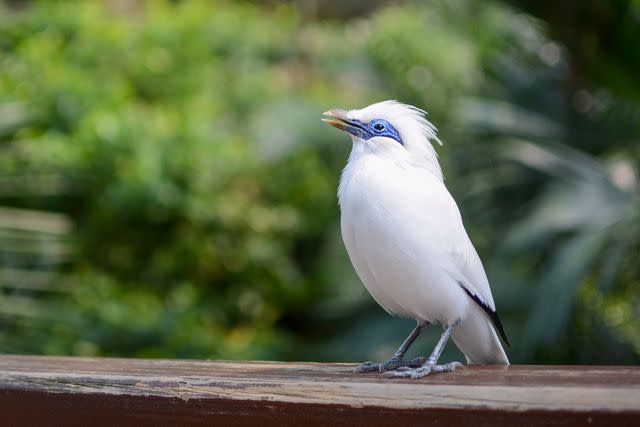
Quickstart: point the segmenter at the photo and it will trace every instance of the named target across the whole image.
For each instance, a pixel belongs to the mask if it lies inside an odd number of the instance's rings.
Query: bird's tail
[[[509,365],[509,361],[491,321],[487,315],[480,307],[473,304],[469,314],[466,319],[459,324],[454,330],[451,337],[457,346],[465,355],[469,364],[500,364]]]

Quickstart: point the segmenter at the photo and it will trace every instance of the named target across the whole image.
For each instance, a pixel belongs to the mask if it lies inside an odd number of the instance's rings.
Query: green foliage
[[[512,342],[514,361],[630,362],[640,355],[639,308],[637,254],[640,248],[637,146],[640,105],[606,93],[606,81],[566,94],[562,84],[572,78],[570,55],[543,34],[540,23],[501,4],[458,1],[395,5],[377,10],[370,17],[338,22],[308,20],[293,7],[198,1],[150,2],[122,11],[100,1],[36,2],[21,10],[4,9],[0,18],[0,204],[19,209],[0,208],[0,351],[61,354],[167,357],[347,359],[382,356],[405,335],[411,324],[393,321],[374,304],[358,284],[340,241],[335,187],[350,147],[344,137],[319,123],[320,112],[332,107],[358,107],[380,99],[396,98],[428,109],[446,144],[441,153],[449,187],[459,200],[467,226],[484,259]],[[616,346],[616,354],[601,355],[602,345]]]
[[[258,124],[276,102],[302,107],[314,101],[299,98],[284,66],[300,60],[296,46],[286,46],[297,20],[288,9],[260,17],[252,7],[230,5],[215,11],[201,2],[174,6],[154,2],[140,17],[121,15],[98,2],[38,4],[4,22],[2,94],[4,105],[28,116],[6,131],[4,175],[48,175],[63,183],[53,194],[25,195],[19,179],[6,197],[21,205],[64,213],[73,223],[74,254],[59,267],[65,281],[73,283],[65,297],[52,299],[50,309],[57,326],[39,325],[42,336],[30,344],[23,342],[23,330],[15,323],[2,338],[6,346],[21,351],[106,354],[241,357],[274,357],[291,343],[288,331],[277,324],[285,314],[303,312],[323,290],[313,272],[320,267],[313,262],[322,248],[323,230],[335,219],[334,172],[315,150],[303,149],[267,161],[254,140],[270,132]],[[6,296],[22,294],[13,289]],[[41,266],[19,265],[19,269]]]

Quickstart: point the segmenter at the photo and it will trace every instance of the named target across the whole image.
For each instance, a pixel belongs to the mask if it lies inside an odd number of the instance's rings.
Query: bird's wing
[[[454,248],[454,263],[457,268],[457,273],[463,277],[456,277],[456,279],[461,281],[461,286],[465,287],[467,291],[478,297],[493,311],[495,311],[495,305],[487,276],[479,256],[462,225],[462,221],[460,221],[461,232],[465,236],[460,239],[462,243],[458,247]]]
[[[454,283],[461,287],[470,298],[486,313],[498,332],[508,345],[507,338],[496,310],[488,279],[479,256],[468,236],[463,224],[460,212],[455,201],[446,188],[443,183],[431,183],[428,189],[424,189],[421,207],[425,208],[423,215],[430,217],[422,224],[430,224],[428,240],[436,243],[435,247],[442,257],[442,266],[452,278]]]
[[[411,225],[414,229],[409,232],[421,238],[424,244],[428,246],[432,255],[440,257],[442,266],[455,281],[473,295],[480,299],[483,304],[495,312],[495,307],[489,283],[481,261],[465,230],[460,212],[455,201],[442,181],[437,180],[427,173],[413,176],[409,175],[407,179],[402,185],[404,193],[411,201],[413,208],[411,214],[406,210],[401,211],[411,216],[403,223]],[[422,186],[416,187],[412,182],[421,182]],[[415,225],[420,224],[420,231]],[[394,204],[402,206],[398,201]]]
[[[428,240],[435,242],[438,251],[444,256],[444,267],[457,284],[462,286],[469,295],[478,299],[478,303],[495,312],[495,306],[488,280],[481,261],[465,229],[459,209],[455,201],[442,182],[436,182],[432,180],[425,180],[426,186],[421,191],[421,197],[414,198],[420,201],[420,211],[425,223],[431,224]]]
[[[449,273],[457,283],[467,294],[475,302],[484,310],[491,320],[497,331],[504,340],[507,345],[509,345],[508,339],[496,310],[488,279],[484,270],[481,260],[469,238],[463,225],[461,217],[458,217],[458,235],[456,241],[460,243],[453,246],[453,262],[455,269]],[[452,198],[452,203],[457,207]]]

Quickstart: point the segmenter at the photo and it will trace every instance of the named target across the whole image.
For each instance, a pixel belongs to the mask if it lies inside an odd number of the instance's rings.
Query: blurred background
[[[460,206],[469,233],[484,262],[511,346],[508,352],[514,363],[637,364],[640,356],[640,0],[342,1],[14,1],[0,1],[0,352],[63,355],[333,361],[386,360],[413,327],[413,321],[390,317],[370,299],[351,267],[339,233],[336,186],[351,147],[348,137],[320,122],[321,112],[333,107],[359,108],[379,100],[396,99],[427,109],[445,145],[439,151],[448,186]],[[435,326],[410,354],[429,353],[440,330]],[[450,343],[446,359],[462,357]]]

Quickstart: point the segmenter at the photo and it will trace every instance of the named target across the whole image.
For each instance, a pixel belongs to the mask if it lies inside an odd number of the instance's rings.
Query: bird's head
[[[432,140],[442,144],[436,135],[436,128],[425,118],[426,112],[422,110],[412,106],[389,100],[373,104],[359,110],[351,110],[333,109],[324,113],[323,121],[349,134],[354,144],[354,154],[363,153],[372,153],[391,158],[397,161],[406,161],[417,165],[432,166],[440,173],[436,153],[431,144]]]

